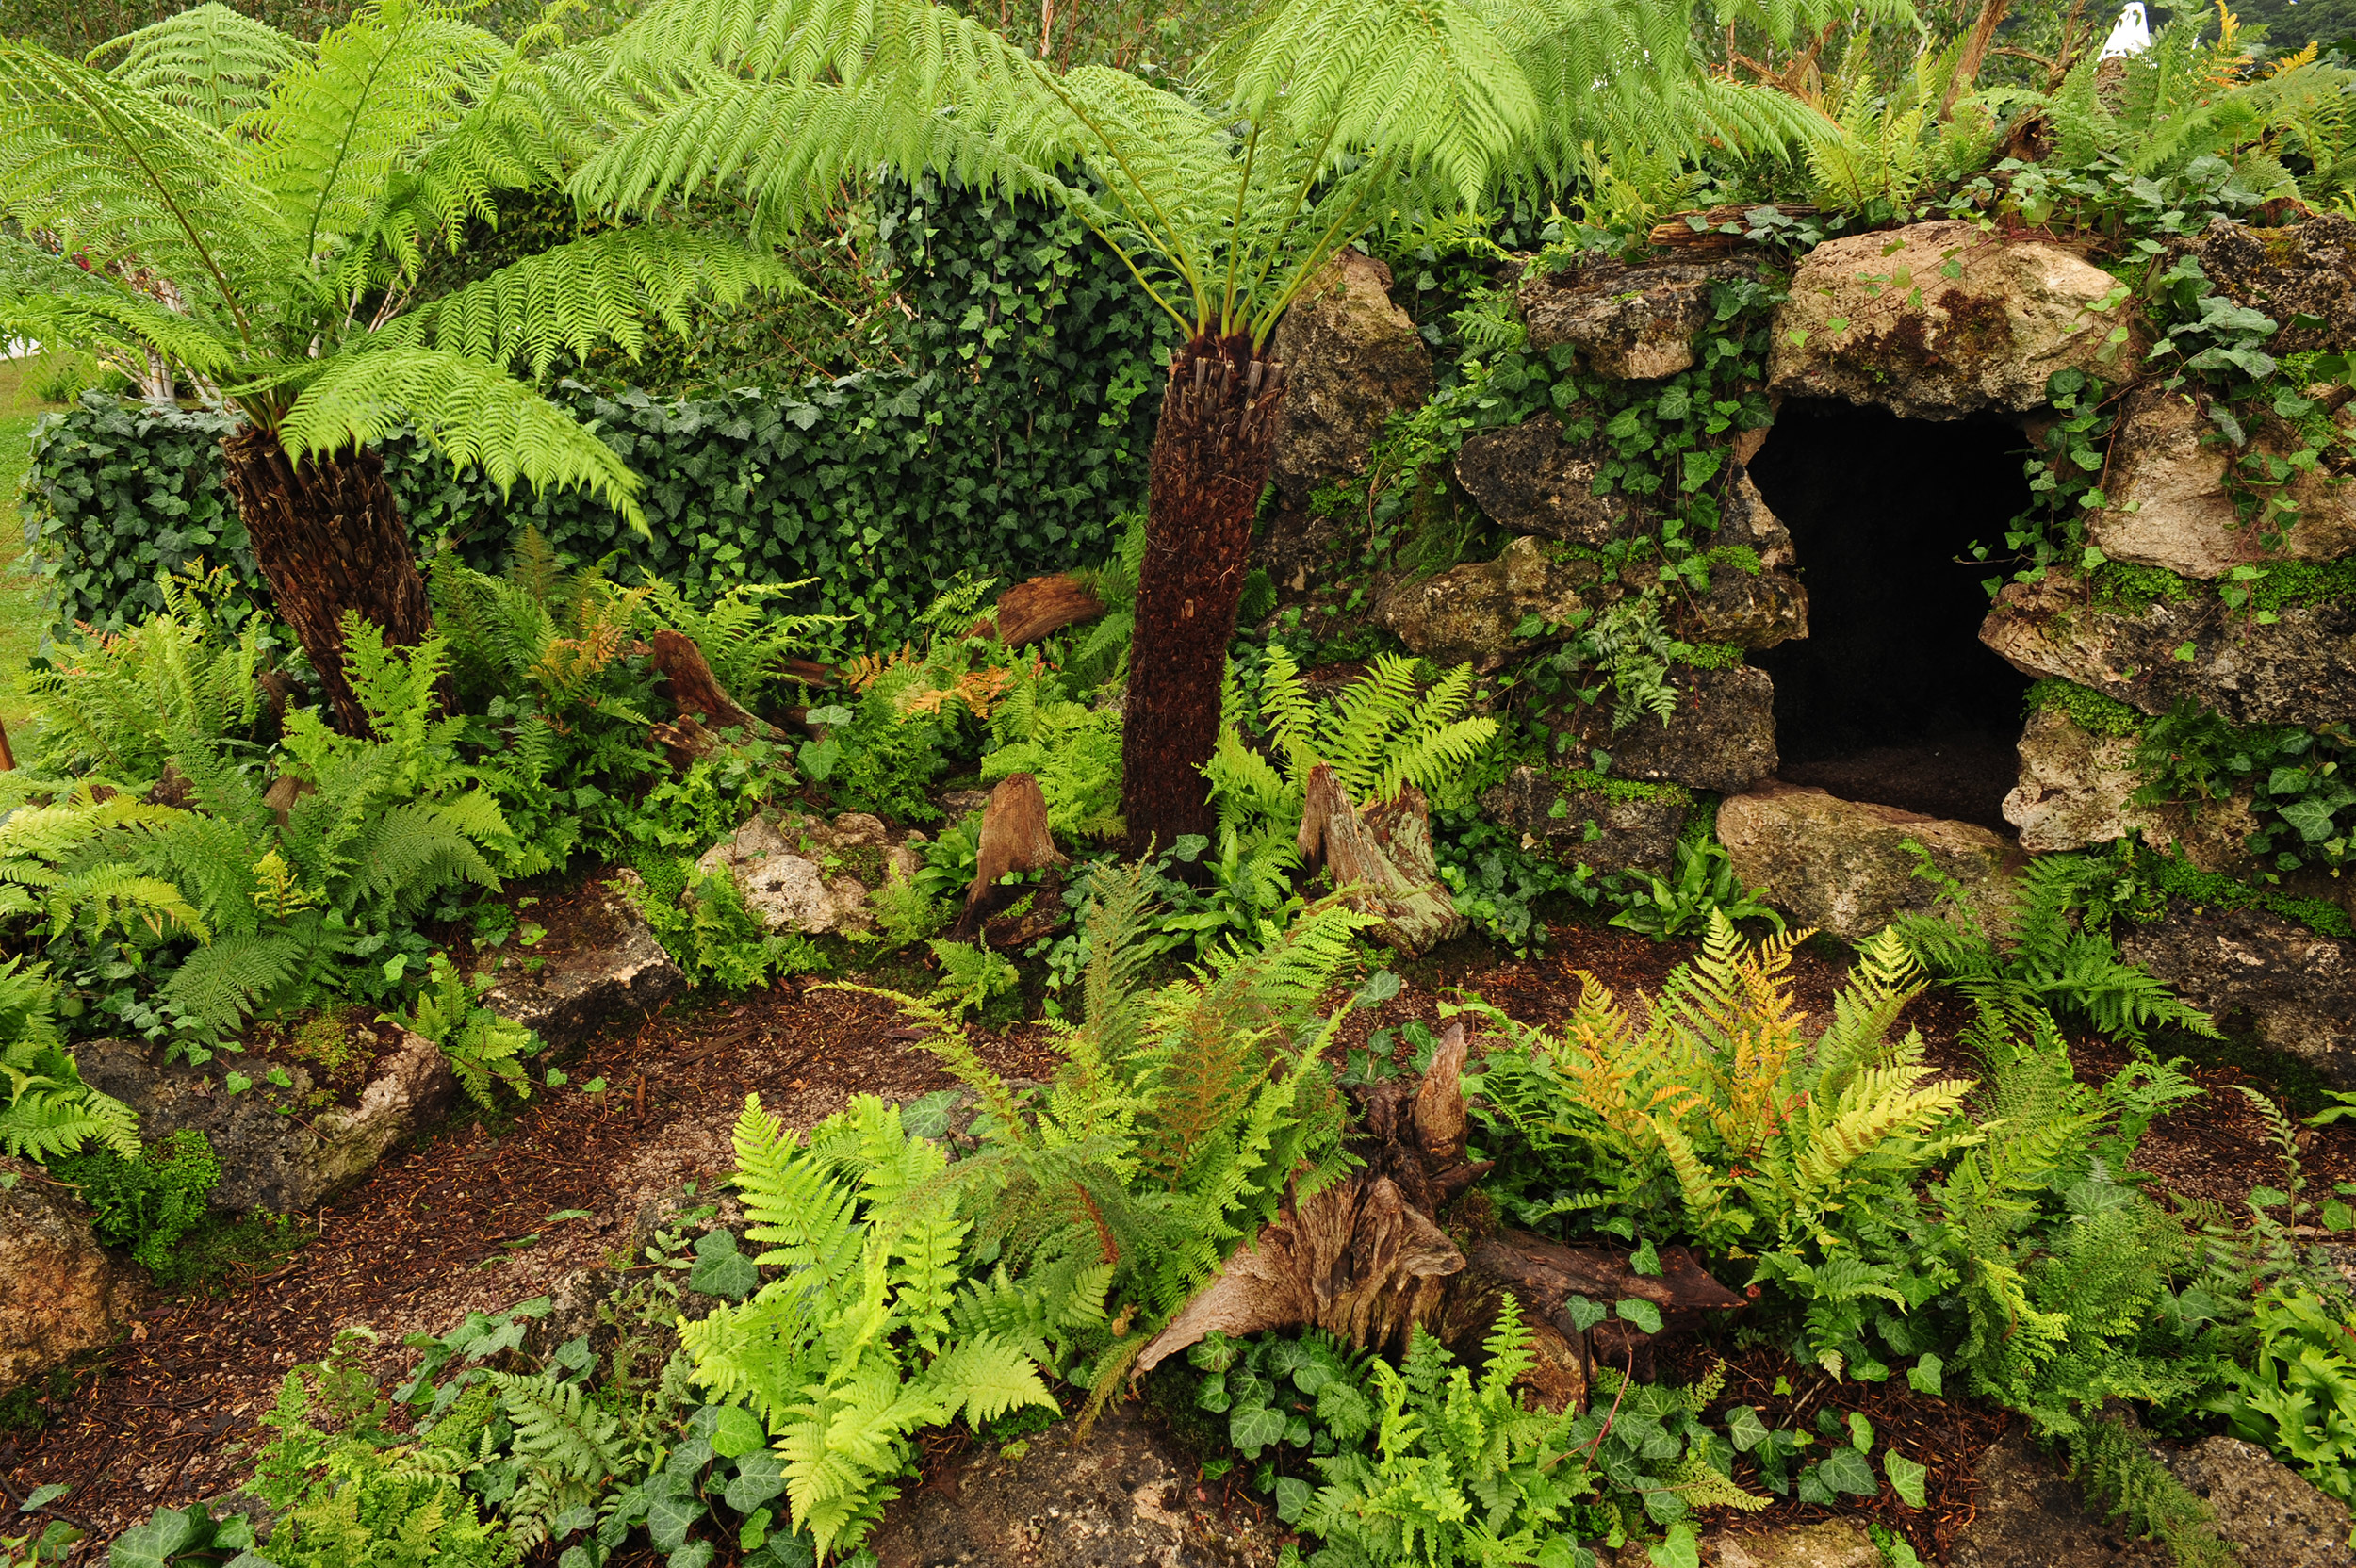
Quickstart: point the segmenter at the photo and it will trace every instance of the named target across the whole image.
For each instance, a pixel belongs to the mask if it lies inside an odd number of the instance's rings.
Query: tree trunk
[[[1939,117],[1942,122],[1951,116],[1955,103],[1974,86],[1995,33],[2007,12],[2010,0],[1983,0],[1982,8],[1955,69],[1940,106]]]
[[[1253,518],[1270,469],[1284,376],[1282,366],[1253,359],[1248,337],[1196,338],[1173,356],[1152,455],[1147,545],[1138,585],[1123,732],[1123,809],[1131,846],[1140,849],[1150,841],[1165,848],[1182,834],[1211,835],[1215,821],[1200,768],[1211,757],[1218,738],[1221,677],[1246,569]]]
[[[403,523],[375,451],[360,447],[322,459],[314,453],[299,466],[288,459],[273,433],[249,423],[223,439],[224,474],[281,618],[294,630],[320,680],[341,729],[355,736],[368,733],[369,723],[346,677],[342,618],[350,611],[381,628],[387,646],[416,646],[432,629],[426,592]]]

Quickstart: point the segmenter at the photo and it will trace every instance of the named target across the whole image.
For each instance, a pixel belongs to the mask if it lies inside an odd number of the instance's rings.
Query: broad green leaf
[[[1919,1509],[1925,1506],[1925,1485],[1928,1467],[1893,1449],[1884,1452],[1883,1467],[1894,1492],[1907,1507]]]
[[[760,1419],[744,1407],[732,1405],[720,1407],[710,1440],[714,1452],[723,1458],[738,1460],[768,1446],[768,1433]]]
[[[1880,1485],[1866,1456],[1854,1446],[1835,1446],[1816,1467],[1824,1484],[1838,1491],[1862,1495],[1878,1494]]]
[[[1616,1303],[1615,1310],[1619,1317],[1649,1333],[1657,1334],[1661,1331],[1662,1321],[1659,1307],[1653,1302],[1638,1298],[1623,1298]]]

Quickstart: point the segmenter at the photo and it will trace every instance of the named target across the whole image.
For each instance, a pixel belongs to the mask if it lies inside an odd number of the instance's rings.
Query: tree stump
[[[1325,868],[1335,889],[1355,888],[1350,902],[1361,912],[1379,916],[1383,923],[1368,934],[1409,956],[1418,954],[1464,928],[1449,890],[1438,875],[1431,838],[1428,804],[1419,790],[1408,785],[1395,800],[1354,808],[1329,764],[1314,766],[1305,783],[1303,817],[1297,842],[1305,874]]]
[[[663,694],[679,714],[692,714],[715,729],[741,728],[754,734],[775,733],[772,727],[738,704],[716,679],[701,648],[690,638],[675,629],[665,629],[656,631],[647,642],[649,659],[663,678]]]
[[[1032,872],[1069,863],[1052,839],[1042,792],[1033,774],[1016,772],[994,787],[983,812],[974,876],[968,887],[964,908],[952,933],[953,939],[971,941],[982,932],[986,922],[1011,899],[998,881],[1007,874]]]
[[[1527,1233],[1487,1227],[1485,1202],[1457,1202],[1493,1166],[1465,1160],[1467,1122],[1461,1083],[1468,1046],[1461,1023],[1449,1025],[1425,1076],[1373,1085],[1360,1095],[1361,1129],[1350,1147],[1365,1163],[1351,1177],[1288,1203],[1284,1213],[1235,1253],[1145,1348],[1137,1361],[1140,1374],[1215,1331],[1233,1336],[1312,1325],[1394,1354],[1403,1351],[1413,1327],[1437,1336],[1462,1362],[1476,1363],[1509,1293],[1517,1302],[1537,1363],[1521,1381],[1541,1401],[1557,1410],[1583,1400],[1595,1363],[1649,1377],[1653,1343],[1746,1304],[1681,1248],[1661,1249],[1659,1275],[1637,1274],[1624,1250],[1566,1246]],[[1663,1319],[1658,1336],[1612,1315],[1581,1333],[1567,1309],[1574,1295],[1608,1308],[1628,1298],[1651,1302]]]

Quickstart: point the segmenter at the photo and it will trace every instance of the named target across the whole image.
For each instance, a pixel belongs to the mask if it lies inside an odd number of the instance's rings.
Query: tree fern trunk
[[[1147,544],[1137,591],[1123,735],[1123,809],[1131,845],[1141,850],[1150,839],[1166,849],[1181,834],[1211,834],[1214,820],[1201,769],[1216,747],[1224,660],[1244,580],[1253,518],[1269,472],[1284,378],[1282,366],[1254,359],[1248,337],[1192,339],[1173,356],[1152,454]]]
[[[426,590],[379,455],[364,447],[298,465],[288,458],[272,432],[249,423],[223,440],[224,470],[260,568],[269,581],[278,615],[294,630],[320,680],[342,730],[366,735],[369,724],[345,676],[342,617],[349,610],[383,629],[386,645],[415,646],[431,629]]]

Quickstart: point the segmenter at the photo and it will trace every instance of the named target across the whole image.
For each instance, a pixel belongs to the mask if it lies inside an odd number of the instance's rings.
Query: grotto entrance
[[[1898,418],[1885,410],[1824,400],[1786,400],[1748,472],[1770,508],[1791,531],[1795,561],[1809,595],[1809,635],[1752,656],[1773,677],[1779,777],[1850,799],[1889,805],[2010,832],[1999,804],[2015,784],[2026,678],[1977,640],[1988,602],[1981,582],[1995,571],[1969,555],[1975,539],[2001,553],[2005,525],[2030,504],[2019,426],[1993,416],[1939,422]]]

